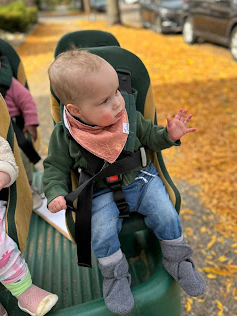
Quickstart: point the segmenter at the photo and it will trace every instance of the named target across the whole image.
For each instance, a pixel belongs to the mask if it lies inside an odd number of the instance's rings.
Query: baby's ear
[[[73,104],[67,104],[66,109],[67,107],[67,109],[72,115],[77,117],[78,115],[79,117],[81,113],[79,108]]]

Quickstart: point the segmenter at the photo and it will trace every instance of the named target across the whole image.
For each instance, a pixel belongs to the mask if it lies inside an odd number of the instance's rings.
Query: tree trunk
[[[119,0],[107,0],[107,16],[108,24],[111,25],[117,24],[121,24],[121,19],[119,5]]]
[[[91,14],[90,0],[83,0],[84,8],[86,14],[89,18],[90,12]]]

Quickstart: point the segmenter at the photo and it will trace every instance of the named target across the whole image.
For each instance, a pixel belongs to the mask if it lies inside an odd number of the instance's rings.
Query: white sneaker
[[[49,312],[56,303],[58,300],[58,296],[55,294],[53,294],[42,289],[32,284],[28,289],[19,296],[17,297],[18,301],[18,305],[20,309],[29,314],[32,316],[43,316]]]
[[[33,210],[37,209],[41,207],[43,203],[41,196],[37,188],[37,187],[31,185],[31,190],[33,202]]]

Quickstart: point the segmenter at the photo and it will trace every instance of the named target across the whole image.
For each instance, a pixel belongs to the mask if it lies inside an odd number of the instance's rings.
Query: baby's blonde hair
[[[80,97],[84,95],[85,91],[89,87],[85,87],[85,77],[89,74],[98,71],[101,67],[106,61],[100,57],[85,50],[74,49],[62,53],[57,56],[55,60],[50,66],[48,70],[48,73],[51,87],[56,95],[64,105],[70,104],[76,104]]]

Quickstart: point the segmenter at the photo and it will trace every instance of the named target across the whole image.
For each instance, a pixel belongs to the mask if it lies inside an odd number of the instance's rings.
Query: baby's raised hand
[[[11,179],[8,173],[1,171],[0,172],[0,191],[7,185],[10,183]]]
[[[67,208],[66,203],[64,196],[59,196],[57,197],[48,204],[48,208],[51,213],[56,213],[62,210]]]
[[[180,139],[183,136],[188,133],[196,131],[196,128],[188,128],[186,127],[188,123],[191,119],[192,118],[192,114],[187,115],[188,110],[184,110],[181,108],[175,116],[173,120],[168,116],[167,119],[167,128],[168,134],[169,136],[172,141],[176,141]]]

